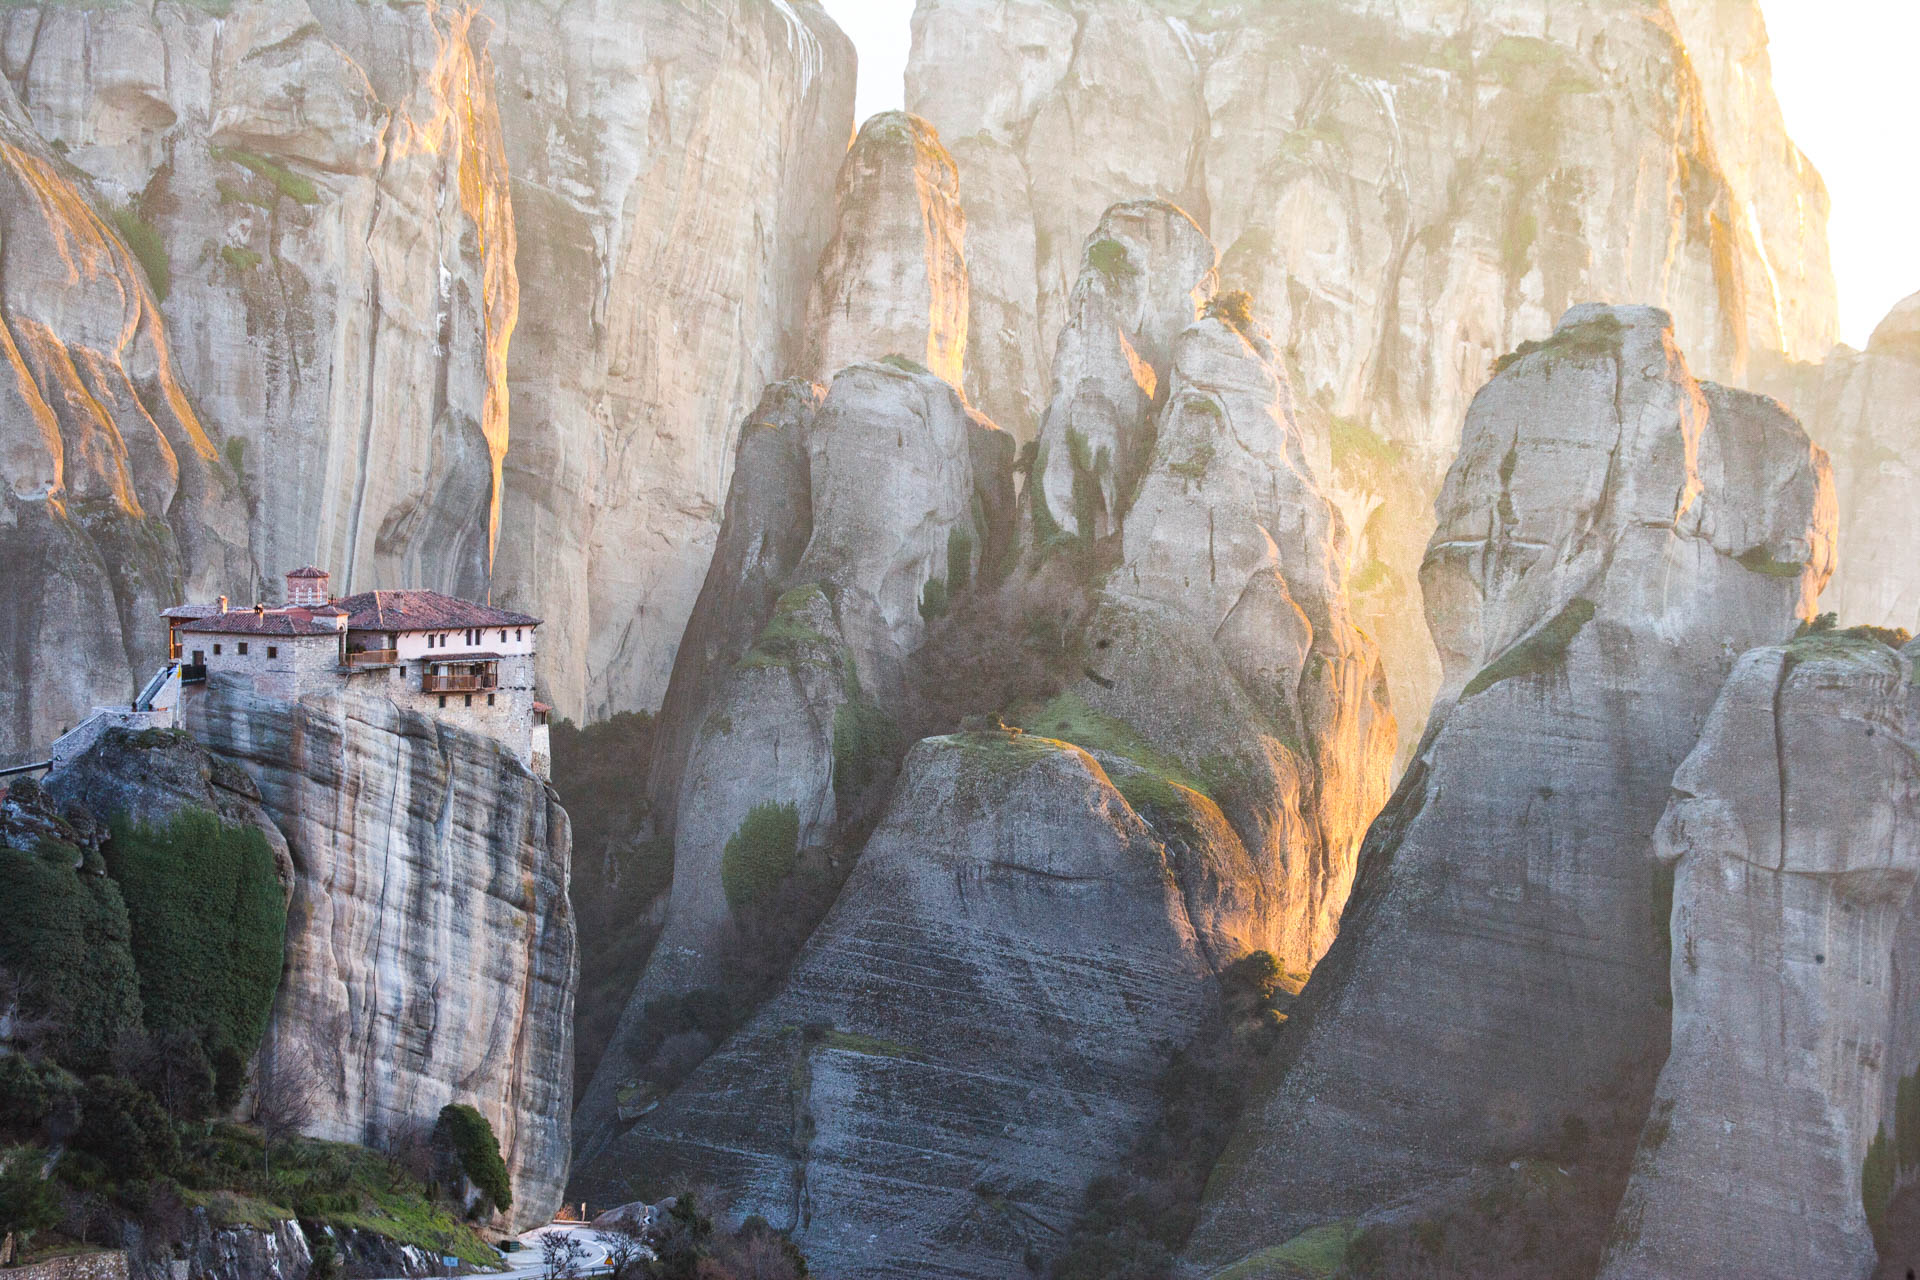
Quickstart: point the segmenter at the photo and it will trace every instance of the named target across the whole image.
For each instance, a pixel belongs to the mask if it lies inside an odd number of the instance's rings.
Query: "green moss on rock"
[[[1546,624],[1508,649],[1474,676],[1462,690],[1462,700],[1470,698],[1503,681],[1543,673],[1557,666],[1571,642],[1595,615],[1595,604],[1590,600],[1576,596]]]
[[[722,887],[729,905],[737,909],[750,905],[775,888],[792,872],[798,855],[799,820],[796,805],[789,803],[764,802],[751,808],[724,847],[721,866]]]

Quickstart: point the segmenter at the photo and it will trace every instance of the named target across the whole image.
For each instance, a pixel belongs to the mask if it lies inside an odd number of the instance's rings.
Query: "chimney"
[[[257,617],[263,617],[266,606],[262,603],[256,603],[254,607],[254,611]]]
[[[229,601],[227,596],[223,595],[218,597],[218,613],[222,615],[227,614]]]
[[[285,578],[286,590],[286,602],[288,606],[321,607],[330,602],[330,576],[328,572],[313,566],[306,566],[288,573]]]

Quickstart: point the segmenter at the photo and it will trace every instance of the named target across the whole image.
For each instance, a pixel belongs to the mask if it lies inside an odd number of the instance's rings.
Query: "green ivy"
[[[121,1032],[139,1026],[142,1013],[141,996],[130,943],[129,917],[118,885],[110,878],[77,870],[81,852],[72,846],[48,840],[35,853],[0,848],[0,901],[8,904],[0,924],[0,965],[28,980],[40,1001],[35,1013],[46,1017],[60,1029],[56,1056],[65,1065],[82,1072],[104,1070],[108,1064],[108,1054]]]
[[[456,1156],[465,1175],[487,1198],[497,1210],[510,1208],[513,1203],[510,1180],[495,1134],[485,1116],[469,1104],[449,1104],[441,1110],[436,1127],[436,1137],[447,1143]]]
[[[791,803],[764,802],[751,808],[724,847],[721,866],[722,887],[730,907],[748,906],[778,886],[791,872],[797,859],[799,830],[797,807]]]

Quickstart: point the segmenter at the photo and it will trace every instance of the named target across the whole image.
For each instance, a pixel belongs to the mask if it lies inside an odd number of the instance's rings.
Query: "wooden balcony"
[[[422,675],[421,691],[428,694],[469,693],[491,691],[498,687],[497,667],[492,662],[482,663],[444,663],[444,669],[430,669]]]
[[[398,660],[397,649],[349,650],[347,654],[347,665],[351,668],[396,664]]]

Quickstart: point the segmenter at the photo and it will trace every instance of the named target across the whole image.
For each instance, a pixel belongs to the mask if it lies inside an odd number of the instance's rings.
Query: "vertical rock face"
[[[83,180],[33,132],[11,89],[0,86],[0,479],[0,579],[13,603],[0,624],[0,753],[44,752],[53,737],[82,720],[94,704],[130,699],[164,654],[164,640],[153,614],[190,592],[204,595],[247,574],[245,506],[235,477],[192,406],[170,345],[168,328],[137,263],[91,203]]]
[[[507,462],[505,523],[515,534],[502,546],[494,600],[547,617],[542,656],[553,705],[572,718],[658,706],[715,540],[735,444],[732,430],[768,383],[798,362],[797,330],[818,259],[834,230],[834,183],[852,127],[854,51],[814,0],[731,0],[719,5],[550,4],[542,0],[492,0],[485,9],[499,23],[491,44],[499,69],[521,277],[528,282],[509,372],[515,445]]]
[[[1719,1277],[1866,1276],[1876,1261],[1867,1205],[1885,1213],[1901,1073],[1897,1028],[1904,1018],[1895,938],[1920,868],[1920,702],[1911,659],[1870,638],[1828,632],[1745,654],[1723,690],[1698,744],[1673,778],[1673,797],[1656,833],[1656,856],[1673,867],[1671,1044],[1602,1275],[1608,1280],[1683,1274]],[[1882,1166],[1875,1204],[1875,1137]]]
[[[1439,666],[1417,622],[1414,578],[1431,525],[1427,509],[1468,401],[1496,355],[1546,331],[1564,307],[1586,300],[1655,302],[1673,312],[1682,342],[1711,377],[1740,379],[1755,352],[1818,359],[1833,339],[1836,306],[1824,238],[1827,199],[1818,177],[1785,136],[1764,70],[1764,31],[1752,0],[1632,7],[1525,0],[1493,7],[1349,0],[1313,5],[1168,5],[1135,0],[918,0],[906,106],[941,130],[958,160],[975,289],[1038,315],[1035,340],[977,314],[968,379],[992,414],[1019,409],[1012,383],[1045,386],[1025,352],[1050,350],[1067,324],[1083,241],[1112,202],[1155,197],[1179,204],[1220,247],[1223,287],[1249,289],[1285,339],[1283,357],[1335,463],[1327,483],[1344,509],[1373,516],[1352,531],[1360,618],[1387,650],[1397,706],[1425,707],[1439,682]]]
[[[1912,443],[1920,426],[1920,293],[1899,303],[1876,329],[1864,353],[1839,346],[1819,364],[1791,364],[1762,371],[1759,387],[1780,399],[1808,424],[1808,430],[1831,454],[1840,504],[1839,567],[1822,603],[1848,623],[1911,628],[1920,626],[1920,584],[1912,569],[1920,550],[1920,529],[1909,516],[1920,481],[1920,466],[1911,455]]]
[[[433,1124],[442,1105],[468,1101],[488,1116],[514,1183],[514,1222],[544,1222],[559,1203],[569,1155],[575,930],[567,895],[570,848],[569,821],[550,790],[498,744],[377,699],[266,700],[218,680],[189,706],[190,729],[216,757],[252,775],[266,810],[285,837],[293,865],[287,965],[262,1054],[263,1073],[305,1058],[317,1076],[316,1136],[383,1146]]]
[[[737,1214],[759,1214],[800,1242],[814,1268],[848,1277],[1003,1276],[1018,1270],[1023,1253],[1072,1219],[1086,1181],[1132,1145],[1151,1112],[1165,1044],[1186,1040],[1207,1004],[1210,976],[1175,886],[1168,854],[1090,756],[1062,742],[992,732],[926,739],[912,749],[890,810],[784,990],[670,1097],[575,1176],[578,1193],[600,1201],[625,1194],[629,1177],[675,1174],[728,1188]]]
[[[1833,494],[1824,456],[1773,402],[1694,381],[1680,357],[1667,316],[1648,308],[1573,308],[1548,342],[1510,364],[1476,398],[1437,509],[1438,523],[1422,572],[1430,626],[1446,666],[1444,692],[1408,776],[1370,835],[1339,938],[1315,975],[1283,1051],[1285,1064],[1216,1172],[1190,1252],[1216,1268],[1310,1228],[1396,1204],[1416,1215],[1460,1195],[1476,1173],[1575,1144],[1583,1157],[1631,1146],[1666,1042],[1664,914],[1650,841],[1675,768],[1691,747],[1735,654],[1790,632],[1832,570]],[[1606,1220],[1560,1223],[1573,1248],[1598,1254]]]
[[[290,564],[325,563],[347,590],[374,585],[428,586],[474,597],[486,592],[500,512],[501,468],[507,445],[506,357],[517,308],[513,226],[483,23],[468,8],[366,6],[341,0],[241,0],[220,18],[196,6],[22,6],[7,13],[0,59],[36,129],[88,177],[145,266],[175,337],[176,365],[199,410],[230,442],[227,457],[246,489],[255,562],[267,579]],[[222,583],[236,597],[262,588],[243,578]]]
[[[905,663],[922,641],[932,606],[1005,544],[1012,515],[1011,441],[965,407],[952,386],[927,372],[888,364],[858,364],[841,371],[824,397],[811,383],[783,383],[770,390],[744,429],[726,526],[676,669],[654,774],[657,811],[675,836],[675,871],[665,928],[578,1115],[584,1152],[592,1154],[621,1117],[619,1099],[639,1065],[627,1052],[650,1000],[714,984],[739,894],[727,888],[727,850],[751,812],[766,805],[793,805],[801,848],[831,843],[837,825],[855,816],[862,724],[885,725],[889,736],[906,716]]]
[[[837,232],[824,255],[807,305],[805,372],[823,381],[848,364],[895,354],[921,364],[956,387],[962,386],[969,318],[965,231],[955,166],[931,125],[903,112],[886,112],[869,119],[863,126],[840,171]]]

